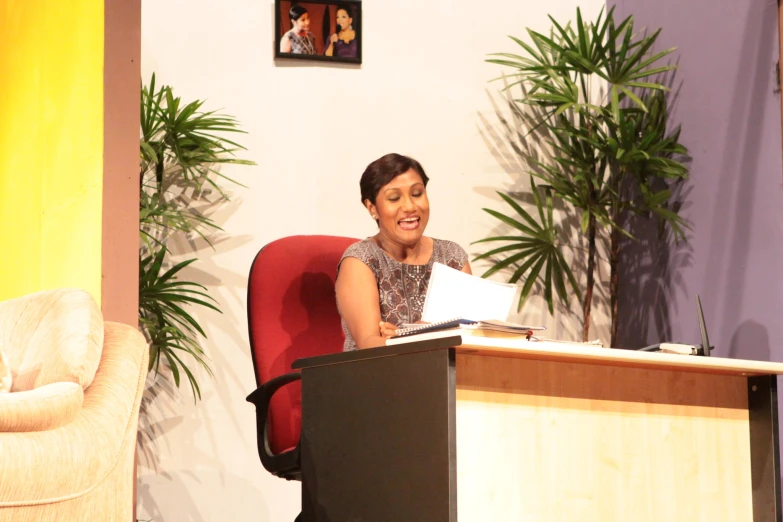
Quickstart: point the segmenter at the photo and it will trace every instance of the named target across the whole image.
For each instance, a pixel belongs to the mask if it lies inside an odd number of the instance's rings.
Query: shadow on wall
[[[618,301],[620,320],[617,346],[625,348],[640,348],[647,345],[666,341],[697,342],[693,340],[672,339],[672,315],[680,312],[675,309],[677,292],[687,296],[687,285],[681,272],[693,263],[692,247],[684,241],[675,241],[670,229],[663,229],[660,223],[655,220],[633,216],[627,222],[627,229],[636,239],[625,239],[621,247],[620,287]],[[672,187],[673,208],[678,212],[687,207],[688,197],[692,190],[692,185],[687,183]]]
[[[496,191],[504,192],[522,204],[523,208],[534,216],[538,214],[529,183],[529,174],[539,170],[538,162],[549,163],[553,161],[551,147],[546,143],[552,138],[544,125],[531,132],[543,115],[531,106],[522,106],[516,102],[514,94],[504,77],[503,89],[496,93],[486,92],[493,109],[492,117],[479,113],[478,129],[484,142],[494,158],[509,177],[510,185],[505,187],[477,187],[477,192],[493,201],[490,207],[512,217],[514,211],[497,197]],[[607,342],[609,338],[608,309],[608,271],[606,238],[599,236],[590,338],[599,338]],[[559,224],[568,240],[568,245],[564,252],[576,277],[584,284],[584,276],[586,269],[586,247],[582,239],[579,217],[570,206],[555,202],[555,213],[560,217]],[[555,299],[555,327],[550,329],[548,335],[554,338],[581,340],[582,320],[582,305],[575,297],[567,307]],[[522,322],[546,324],[551,321],[543,296],[543,286],[537,282],[530,294],[526,308],[531,309],[535,303],[540,313],[532,318],[524,309]],[[486,237],[506,235],[510,228],[499,223],[488,233]],[[475,248],[478,253],[492,249],[485,244]],[[488,267],[474,268],[474,273],[480,274]],[[536,184],[544,184],[539,179]],[[511,275],[506,271],[505,276]]]
[[[139,521],[164,522],[202,522],[247,520],[248,513],[253,513],[253,520],[260,522],[275,522],[270,519],[270,509],[264,502],[263,490],[252,486],[245,478],[229,473],[200,469],[196,472],[184,469],[176,471],[162,473],[141,483],[138,491],[139,505],[143,507],[137,517]],[[221,502],[210,505],[207,508],[193,496],[200,491],[222,491]],[[167,499],[164,503],[160,499]]]
[[[205,286],[209,294],[216,298],[222,311],[229,308],[227,299],[234,301],[231,307],[245,309],[244,305],[247,285],[247,275],[225,269],[214,260],[216,256],[242,247],[253,240],[248,236],[227,236],[220,230],[206,230],[203,238],[187,238],[180,234],[170,238],[170,249],[178,261],[195,257],[199,260],[177,275],[180,279],[193,281]],[[149,469],[158,470],[162,448],[158,442],[171,430],[183,424],[182,404],[191,404],[187,382],[183,374],[180,388],[176,387],[167,368],[161,366],[161,372],[156,378],[153,370],[149,377],[140,412],[138,445],[141,464]],[[242,424],[236,417],[237,408],[233,408],[228,386],[211,386],[211,382],[238,383],[244,381],[233,370],[229,360],[246,359],[248,375],[252,375],[252,363],[246,336],[246,318],[222,316],[211,310],[190,309],[208,334],[217,327],[232,340],[229,347],[217,347],[211,344],[209,339],[198,338],[199,344],[204,348],[214,374],[214,379],[199,367],[195,360],[183,360],[194,371],[202,388],[206,383],[210,391],[218,394],[236,429],[240,432]],[[210,216],[218,226],[223,226],[236,211],[241,203],[239,198],[228,201],[205,189],[194,196],[180,195],[195,212]],[[215,454],[221,449],[213,439]],[[188,421],[190,435],[196,429]]]
[[[236,388],[243,394],[254,387],[253,367],[247,336],[247,316],[234,310],[245,310],[248,274],[226,269],[217,257],[241,248],[253,241],[251,236],[229,236],[218,230],[206,232],[206,238],[175,236],[169,244],[178,261],[196,256],[198,261],[181,272],[178,277],[205,285],[208,293],[217,299],[224,314],[205,309],[192,311],[209,336],[198,341],[204,348],[214,374],[214,379],[190,360],[185,361],[194,371],[202,388],[202,401],[194,404],[186,380],[178,390],[166,368],[157,378],[150,374],[140,413],[138,447],[140,476],[138,495],[140,520],[179,521],[242,520],[250,508],[257,514],[257,520],[269,520],[270,507],[265,504],[262,469],[255,452],[255,435],[252,408],[244,403],[236,404]],[[210,215],[217,225],[223,226],[242,204],[239,198],[228,201],[209,201],[210,194],[198,194],[197,210]],[[249,478],[234,474],[226,469],[226,461],[236,461],[237,443],[248,450],[258,471]],[[199,495],[206,493],[222,500],[211,517],[204,513],[204,499]],[[209,411],[219,411],[220,427],[216,426]],[[212,339],[220,332],[221,345],[217,346]],[[226,445],[226,435],[235,442]],[[251,257],[245,266],[250,267]]]
[[[728,351],[728,357],[733,358],[764,361],[771,361],[771,350],[768,331],[763,325],[754,321],[748,320],[741,323],[733,334]],[[710,344],[717,346],[718,339],[711,339]]]
[[[686,70],[688,84],[681,109],[671,118],[683,121],[683,141],[692,148],[692,185],[681,194],[683,207],[687,207],[699,246],[695,256],[691,249],[672,244],[667,237],[656,237],[655,228],[640,222],[634,226],[634,233],[642,239],[638,244],[627,242],[627,251],[636,261],[621,273],[621,310],[628,310],[627,320],[621,321],[619,337],[630,348],[665,340],[694,342],[698,339],[671,339],[672,332],[698,331],[693,318],[684,323],[677,316],[694,317],[696,294],[700,294],[713,343],[723,355],[729,347],[718,341],[732,339],[732,357],[742,355],[734,344],[737,338],[747,339],[747,323],[738,324],[743,314],[754,313],[745,289],[747,280],[761,277],[747,269],[754,264],[754,220],[764,219],[759,212],[758,187],[768,182],[769,162],[765,163],[764,119],[769,110],[778,42],[776,4],[768,1],[742,4],[745,17],[730,21],[719,19],[717,23],[745,24],[730,35],[740,47],[728,60],[738,58],[735,68],[694,68],[706,73],[700,76]],[[687,45],[691,66],[698,60],[715,55],[708,47],[720,35],[701,38],[680,34]],[[697,115],[704,116],[691,102],[706,95],[713,101],[717,116],[703,122]],[[759,352],[750,347],[749,358],[757,358]],[[763,302],[764,296],[753,296],[754,302]]]
[[[720,300],[722,311],[717,322],[730,330],[743,312],[747,313],[747,303],[742,299],[748,265],[752,264],[751,245],[755,220],[760,217],[753,209],[758,204],[756,187],[769,182],[765,171],[771,164],[764,162],[763,117],[771,105],[760,100],[777,100],[777,95],[771,95],[778,44],[777,5],[773,2],[747,2],[747,15],[739,54],[742,58],[735,73],[730,103],[724,105],[726,126],[730,130],[722,147],[718,145],[711,152],[718,156],[718,147],[722,148],[722,156],[714,183],[717,188],[715,196],[704,203],[713,207],[708,214],[715,217],[706,232],[709,238],[708,262],[704,263],[704,283],[710,287],[704,291],[713,300]]]
[[[693,249],[687,241],[675,239],[670,228],[666,227],[655,217],[632,215],[626,217],[625,228],[634,238],[624,238],[621,243],[618,298],[619,318],[617,342],[618,347],[635,349],[660,342],[698,342],[694,340],[672,338],[672,319],[681,312],[676,309],[677,295],[688,296],[688,286],[682,274],[693,262]],[[693,184],[689,181],[668,185],[661,181],[655,189],[660,190],[669,189],[671,193],[669,208],[680,215],[689,210]],[[657,79],[671,90],[667,95],[667,104],[670,123],[681,99],[682,81],[675,86],[676,74],[676,69]],[[667,132],[673,131],[671,123]]]
[[[139,416],[139,424],[137,442],[138,465],[158,472],[161,448],[159,444],[165,433],[172,430],[182,424],[183,420],[182,416],[177,413],[175,406],[180,397],[171,377],[164,372],[157,377],[152,373],[148,375],[144,394],[141,401]]]

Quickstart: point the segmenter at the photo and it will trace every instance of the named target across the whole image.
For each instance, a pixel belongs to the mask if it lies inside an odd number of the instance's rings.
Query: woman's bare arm
[[[470,265],[468,261],[467,260],[463,266],[461,271],[468,274],[472,274],[472,271]]]
[[[357,258],[347,257],[341,263],[335,287],[338,308],[356,344],[359,349],[383,346],[386,339],[391,334],[393,326],[386,323],[381,323],[378,288],[376,279],[371,269]],[[381,336],[381,328],[387,336]]]
[[[281,39],[280,46],[280,52],[285,53],[291,53],[292,49],[292,45],[290,39],[286,33]]]
[[[333,56],[333,49],[338,37],[337,38],[337,34],[332,34],[329,40],[329,44],[326,50],[325,51],[325,56]]]

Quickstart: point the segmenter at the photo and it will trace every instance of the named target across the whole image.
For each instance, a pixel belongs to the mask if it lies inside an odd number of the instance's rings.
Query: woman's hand
[[[331,35],[330,40],[332,43],[336,43],[338,40],[338,36],[336,33]]]
[[[379,324],[379,332],[381,337],[387,339],[396,335],[397,326],[391,323],[381,321]]]

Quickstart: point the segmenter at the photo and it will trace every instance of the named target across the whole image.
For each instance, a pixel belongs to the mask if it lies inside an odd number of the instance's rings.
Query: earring
[[[378,218],[378,216],[374,214],[373,213],[372,218],[375,220],[379,219]]]

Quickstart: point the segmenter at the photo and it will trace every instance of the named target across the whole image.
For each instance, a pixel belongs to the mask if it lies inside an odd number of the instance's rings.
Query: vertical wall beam
[[[135,325],[138,319],[139,177],[139,138],[140,110],[141,0],[105,0],[104,63],[104,156],[102,250],[102,308],[105,319]]]

